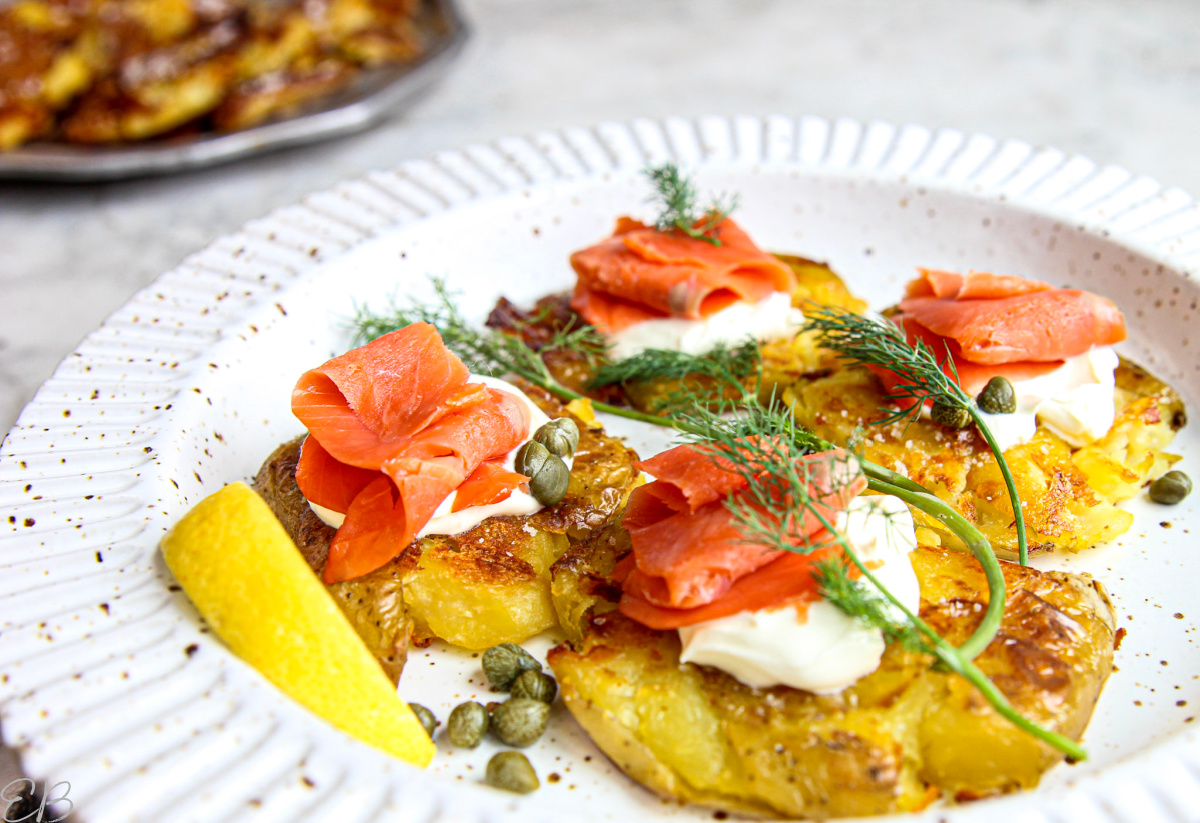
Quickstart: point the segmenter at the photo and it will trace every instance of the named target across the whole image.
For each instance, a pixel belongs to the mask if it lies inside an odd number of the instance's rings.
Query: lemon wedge
[[[432,741],[298,551],[268,505],[244,483],[233,483],[201,501],[164,537],[161,547],[167,565],[206,621],[234,653],[253,666],[288,695],[341,730],[385,752],[422,767],[429,763],[435,751]]]

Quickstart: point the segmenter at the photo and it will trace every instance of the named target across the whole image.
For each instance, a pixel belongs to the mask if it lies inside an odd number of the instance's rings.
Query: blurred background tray
[[[0,179],[90,182],[166,174],[205,167],[290,146],[305,144],[362,131],[397,113],[405,105],[441,78],[460,52],[468,36],[467,27],[452,0],[433,0],[427,17],[419,22],[429,38],[426,52],[415,62],[364,70],[350,85],[301,109],[297,115],[237,132],[192,134],[109,147],[50,142],[30,143],[14,151],[0,153]]]

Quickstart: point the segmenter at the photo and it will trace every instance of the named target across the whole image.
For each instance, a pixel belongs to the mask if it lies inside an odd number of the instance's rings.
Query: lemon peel
[[[255,668],[288,695],[347,734],[413,764],[425,767],[436,751],[432,741],[298,551],[266,503],[247,485],[238,481],[201,500],[162,540],[161,549],[167,565],[206,621],[232,651]]]

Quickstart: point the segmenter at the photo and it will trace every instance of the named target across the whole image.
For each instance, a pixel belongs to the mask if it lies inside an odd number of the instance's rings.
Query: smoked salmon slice
[[[781,558],[777,549],[747,540],[724,502],[748,484],[743,476],[726,468],[703,446],[684,445],[637,464],[657,480],[633,491],[623,522],[633,544],[632,565],[623,571],[623,604],[636,600],[661,608],[690,610],[718,601],[740,579]],[[817,513],[828,523],[867,485],[864,477],[850,466],[847,453],[840,451],[800,457]],[[794,525],[795,532],[807,537],[809,545],[824,527],[813,511],[804,511]]]
[[[919,277],[907,285],[905,298],[899,304],[900,313],[891,319],[903,329],[909,342],[924,341],[939,360],[947,360],[944,371],[953,374],[948,364],[953,363],[961,386],[969,394],[976,395],[992,377],[1003,376],[1014,382],[1031,379],[1055,370],[1068,358],[1083,354],[1094,347],[1111,345],[1127,338],[1124,317],[1114,304],[1106,298],[1080,290],[1055,288],[1044,282],[1013,276],[976,272],[964,274],[921,268]],[[898,382],[896,376],[885,369],[873,368],[890,392]]]
[[[527,438],[530,417],[524,403],[512,394],[468,382],[469,372],[459,359],[446,348],[433,325],[418,323],[381,337],[301,375],[292,396],[292,411],[310,431],[297,466],[297,483],[307,499],[347,515],[331,544],[324,580],[332,584],[372,572],[399,554],[416,536],[444,500],[489,460],[505,455]],[[515,489],[527,478],[489,468],[478,476],[471,495],[498,498],[499,486]]]
[[[958,300],[1012,297],[1028,293],[1053,290],[1053,286],[1044,282],[1017,276],[970,271],[966,274],[931,269],[919,268],[920,276],[909,283],[906,289],[906,298],[931,296]]]
[[[457,488],[451,510],[456,513],[467,508],[494,504],[507,499],[515,488],[520,487],[527,492],[529,478],[504,468],[502,458],[493,458],[480,464],[470,476]]]
[[[1093,347],[1110,345],[1125,339],[1126,331],[1123,316],[1113,303],[1105,298],[1075,289],[1058,289],[1026,293],[1011,297],[986,299],[905,298],[899,306],[904,315],[940,337],[956,340],[964,359],[978,364],[991,365],[1023,361],[1044,362],[1067,359],[1084,353]]]
[[[954,367],[952,371],[949,363],[944,364],[943,371],[950,377],[957,375],[958,383],[968,395],[974,396],[981,392],[991,378],[1000,375],[1014,383],[1035,378],[1051,372],[1060,367],[1064,361],[1058,360],[1047,362],[1021,362],[996,365],[982,365],[968,361],[963,356],[960,348],[954,340],[940,337],[904,315],[898,315],[892,319],[906,332],[906,338],[912,346],[922,340],[940,363],[949,355]],[[882,381],[887,392],[891,393],[899,381],[894,372],[875,366],[868,366]]]
[[[646,320],[670,317],[701,319],[739,301],[758,302],[777,291],[791,293],[796,287],[795,275],[787,265],[757,247],[735,222],[726,218],[714,229],[722,242],[719,246],[678,233],[665,232],[625,217],[619,219],[612,236],[600,243],[573,253],[570,261],[579,278],[570,307],[603,333],[614,333]]]
[[[635,595],[625,595],[620,602],[620,612],[653,630],[669,630],[730,616],[743,611],[757,611],[789,604],[815,602],[819,597],[818,585],[812,575],[815,562],[837,556],[837,546],[830,544],[818,547],[808,554],[780,552],[767,564],[734,582],[722,596],[708,604],[688,609],[665,608]],[[814,543],[824,542],[829,536],[817,534],[813,538]],[[857,569],[851,567],[851,577],[856,576]]]

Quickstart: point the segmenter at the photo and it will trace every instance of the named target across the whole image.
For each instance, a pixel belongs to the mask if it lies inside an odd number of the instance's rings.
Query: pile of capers
[[[1011,414],[1017,411],[1017,402],[1015,389],[1009,380],[1001,376],[992,377],[975,399],[976,404],[981,411],[988,414]],[[936,400],[933,405],[930,413],[931,419],[935,422],[953,429],[964,429],[971,423],[972,419],[969,409],[940,400]]]
[[[518,645],[506,643],[487,649],[482,658],[483,671],[494,691],[510,691],[510,699],[494,708],[491,717],[491,732],[505,744],[517,747],[525,747],[535,742],[544,731],[549,718],[550,706],[557,694],[557,685],[551,677],[543,673],[541,664]]]
[[[570,417],[553,419],[536,430],[531,440],[518,450],[515,461],[515,471],[530,478],[530,494],[544,506],[556,505],[565,497],[570,479],[570,472],[565,460],[574,456],[580,437],[578,426]]]
[[[539,739],[547,727],[551,705],[558,692],[556,681],[544,672],[541,664],[519,645],[505,643],[488,649],[482,656],[482,668],[493,690],[511,693],[510,699],[491,708],[474,701],[463,702],[452,710],[446,724],[445,736],[453,746],[460,748],[477,748],[489,731],[505,745],[521,748],[531,745]],[[513,751],[502,751],[493,756],[486,767],[485,781],[494,787],[519,793],[530,793],[541,786],[536,773],[524,754]],[[438,722],[432,712],[420,704],[409,703],[431,739]]]

